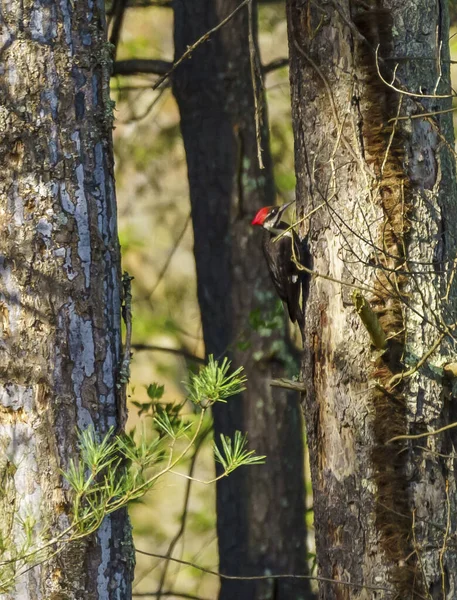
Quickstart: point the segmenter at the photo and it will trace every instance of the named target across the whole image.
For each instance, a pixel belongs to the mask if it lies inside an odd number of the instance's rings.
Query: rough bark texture
[[[319,7],[311,1],[288,0],[288,20],[299,205],[303,214],[323,203],[322,207],[303,228],[302,235],[308,229],[315,271],[345,283],[314,278],[306,312],[306,345],[302,376],[310,384],[304,401],[313,481],[317,552],[320,576],[353,583],[355,587],[321,583],[320,598],[456,598],[456,552],[449,538],[455,531],[456,501],[453,450],[456,437],[452,430],[433,437],[387,443],[395,435],[429,432],[457,419],[451,387],[443,379],[442,365],[452,360],[456,314],[455,285],[448,286],[456,252],[456,227],[457,213],[452,125],[449,114],[395,122],[391,118],[450,108],[450,99],[426,98],[419,94],[450,93],[448,57],[447,3],[433,0],[381,0],[374,2],[328,2]],[[354,308],[349,285],[364,286],[361,291],[376,312],[389,341],[385,353],[375,352]],[[422,358],[443,334],[442,342],[421,369],[402,380],[392,378]],[[376,68],[375,49],[379,47],[379,72],[401,90],[416,92],[419,96],[403,96],[382,82]],[[369,589],[359,586],[382,586],[390,591]]]
[[[111,140],[112,108],[109,98],[108,68],[111,54],[105,40],[103,1],[86,0],[51,2],[46,0],[2,1],[0,11],[1,62],[0,81],[0,433],[0,533],[10,557],[23,546],[25,534],[23,523],[29,518],[34,523],[32,548],[36,548],[68,527],[71,504],[67,488],[58,469],[66,469],[77,451],[77,428],[84,429],[91,425],[101,434],[119,423],[116,377],[121,349],[120,308],[120,260],[117,233]],[[15,588],[2,598],[39,599],[105,599],[130,597],[132,568],[130,527],[125,511],[107,517],[96,535],[65,547],[63,552],[20,577]],[[5,577],[13,574],[14,569],[6,568]]]
[[[249,223],[259,207],[274,204],[274,191],[267,133],[262,134],[264,170],[258,168],[255,132],[254,108],[248,40],[248,15],[246,7],[206,43],[199,47],[175,73],[174,90],[181,111],[181,125],[187,156],[195,245],[198,290],[206,352],[217,357],[230,355],[236,364],[245,366],[249,387],[244,395],[214,409],[215,438],[222,433],[232,436],[237,429],[248,433],[251,448],[268,456],[266,466],[242,468],[219,483],[217,494],[218,529],[221,573],[235,575],[254,575],[270,573],[304,573],[306,568],[302,427],[297,399],[281,390],[271,390],[269,379],[284,373],[284,362],[290,360],[282,333],[265,338],[250,325],[250,315],[259,307],[263,314],[271,313],[276,302],[261,250],[261,231],[255,232]],[[192,43],[240,5],[238,0],[195,0],[191,2],[174,2],[176,59]],[[298,580],[247,582],[222,580],[220,598],[245,600],[266,599],[297,600],[306,596],[308,584]]]

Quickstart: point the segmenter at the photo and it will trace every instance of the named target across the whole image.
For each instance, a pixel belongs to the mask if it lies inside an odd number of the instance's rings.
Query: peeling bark
[[[292,101],[296,148],[297,198],[303,215],[324,202],[324,206],[302,227],[302,235],[308,232],[315,271],[337,281],[314,277],[306,311],[306,342],[302,378],[310,384],[304,399],[313,483],[317,552],[320,576],[353,583],[354,588],[322,582],[319,596],[327,600],[343,598],[454,598],[457,555],[449,537],[455,532],[456,502],[453,430],[418,440],[389,442],[396,435],[430,432],[457,419],[453,387],[443,378],[443,365],[452,361],[455,353],[456,287],[451,275],[457,247],[455,234],[457,213],[452,124],[449,114],[393,122],[394,118],[450,108],[450,98],[425,97],[421,94],[449,94],[448,43],[447,6],[445,2],[392,0],[365,2],[330,2],[318,8],[314,2],[288,0]],[[389,340],[384,354],[374,349],[353,304],[351,286],[361,286]],[[441,336],[436,351],[403,380],[400,376],[424,357]],[[381,81],[378,71],[391,83],[418,96],[401,94]]]
[[[101,436],[111,426],[121,426],[118,413],[119,397],[116,381],[121,345],[120,312],[120,259],[117,233],[111,138],[112,106],[109,97],[110,50],[106,42],[103,2],[90,0],[50,2],[44,0],[4,1],[0,8],[1,63],[0,82],[0,476],[0,532],[7,543],[19,546],[24,534],[19,519],[34,518],[34,548],[64,529],[69,525],[70,497],[58,469],[66,469],[76,452],[77,430],[93,425]],[[96,535],[65,548],[62,553],[22,576],[8,598],[32,598],[102,599],[130,597],[132,568],[130,527],[124,510],[107,518]]]
[[[274,189],[265,118],[262,136],[264,170],[258,166],[248,34],[248,12],[246,7],[191,55],[174,73],[173,88],[181,112],[181,125],[187,158],[194,232],[198,293],[206,352],[216,357],[231,356],[236,366],[244,365],[248,381],[247,391],[227,404],[214,406],[215,440],[223,433],[232,437],[236,429],[248,433],[250,447],[267,456],[266,465],[240,469],[218,483],[217,496],[218,535],[221,573],[242,576],[284,572],[302,574],[306,572],[305,521],[302,430],[300,411],[296,395],[268,385],[271,378],[284,376],[284,363],[290,359],[282,330],[269,337],[260,335],[251,325],[250,316],[254,310],[272,311],[276,301],[261,249],[261,232],[255,232],[249,223],[260,206],[274,204]],[[239,0],[195,0],[188,2],[179,0],[174,3],[176,58],[180,57],[187,47],[230,14],[239,4]],[[220,600],[298,600],[309,596],[308,582],[303,580],[238,581],[221,579]]]

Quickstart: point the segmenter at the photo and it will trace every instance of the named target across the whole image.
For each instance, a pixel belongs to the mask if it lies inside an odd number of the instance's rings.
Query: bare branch
[[[284,67],[289,66],[289,59],[287,58],[278,58],[265,65],[262,66],[262,71],[264,75]]]
[[[378,75],[382,82],[387,86],[393,90],[400,94],[417,98],[435,98],[442,99],[451,98],[455,96],[452,94],[446,94],[442,95],[436,94],[425,94],[420,92],[416,93],[401,89],[386,81],[382,74],[380,70],[379,63],[379,44],[375,50],[376,67]],[[397,81],[397,77],[393,77],[393,81]]]
[[[140,351],[153,351],[164,352],[173,354],[181,356],[187,359],[200,364],[206,364],[204,359],[193,354],[184,349],[179,349],[163,347],[155,345],[145,344],[137,343],[139,344],[132,344],[131,347],[133,350]]]
[[[211,35],[220,29],[234,17],[240,10],[251,2],[251,0],[243,0],[234,11],[233,11],[216,26],[209,30],[185,51],[178,60],[174,62],[172,68],[155,83],[152,89],[157,89],[176,69],[185,59],[189,58],[194,50],[209,39]]]
[[[173,65],[171,62],[159,59],[149,59],[135,58],[133,59],[121,60],[114,63],[112,76],[121,75],[132,75],[143,74],[164,75],[171,69]]]
[[[194,452],[191,458],[188,474],[188,479],[185,492],[182,512],[181,517],[181,523],[179,528],[169,545],[166,555],[165,562],[160,579],[159,586],[157,593],[157,598],[159,599],[167,594],[162,591],[172,556],[173,551],[176,545],[184,533],[187,520],[190,495],[194,472],[197,458],[204,442],[211,429],[212,428],[208,428],[204,431],[203,431],[196,444]]]
[[[147,8],[151,7],[166,8],[173,8],[173,0],[128,0],[128,8]],[[258,4],[284,4],[284,0],[257,0]]]
[[[453,422],[436,430],[419,434],[409,435],[402,435],[396,436],[388,440],[387,443],[388,444],[394,441],[403,440],[421,439],[422,438],[438,435],[443,432],[453,428],[457,427],[457,422]]]
[[[133,58],[125,60],[115,61],[112,76],[121,75],[127,76],[132,75],[150,74],[157,75],[165,75],[174,67],[172,62],[160,59]],[[264,75],[268,74],[286,66],[288,66],[289,62],[288,58],[278,58],[263,66],[262,71]]]
[[[264,94],[263,85],[263,81],[259,66],[259,60],[257,55],[257,51],[254,40],[253,9],[253,5],[252,0],[248,4],[248,34],[250,61],[251,78],[252,82],[254,106],[254,115],[256,135],[257,152],[258,164],[260,169],[264,168],[262,153],[262,141],[261,128],[263,116],[262,111],[262,98]]]
[[[155,284],[153,288],[149,293],[149,298],[153,295],[166,273],[173,257],[179,246],[185,234],[189,224],[191,220],[191,214],[189,213],[182,229],[174,243],[164,264],[159,274]]]
[[[191,600],[205,600],[204,598],[191,594],[184,592],[178,592],[171,590],[167,591],[163,591],[159,594],[164,597],[169,597],[171,596],[179,598],[183,598]],[[144,598],[152,596],[158,596],[159,592],[145,592],[141,593],[133,593],[132,596],[134,598]]]
[[[346,587],[352,587],[358,589],[365,589],[377,591],[383,591],[394,596],[394,590],[381,586],[359,584],[347,581],[337,580],[329,578],[308,575],[292,574],[273,574],[253,576],[243,576],[227,575],[201,566],[195,563],[175,558],[169,558],[174,562],[197,569],[202,572],[216,576],[222,579],[233,580],[247,580],[251,581],[260,580],[287,579],[303,579],[328,582]],[[162,555],[145,551],[135,548],[135,551],[140,554],[151,557],[165,559],[166,557]]]
[[[302,392],[306,391],[309,388],[302,382],[290,380],[283,378],[279,379],[274,379],[270,381],[270,386],[283,388],[285,389]]]
[[[120,38],[125,12],[127,5],[127,0],[114,0],[113,5],[112,12],[112,16],[110,20],[110,26],[112,21],[111,32],[109,38],[109,42],[114,46],[113,57],[115,59]]]
[[[147,8],[151,7],[164,8],[172,8],[173,6],[171,0],[128,0],[128,8]]]

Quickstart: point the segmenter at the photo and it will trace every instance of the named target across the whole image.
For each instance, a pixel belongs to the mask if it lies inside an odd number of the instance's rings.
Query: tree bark
[[[187,157],[194,237],[198,293],[206,352],[218,358],[229,354],[237,365],[244,365],[249,387],[242,396],[214,409],[215,439],[222,434],[233,436],[235,430],[247,432],[250,445],[257,453],[267,455],[267,465],[240,469],[218,483],[217,496],[218,533],[221,573],[233,575],[260,575],[270,573],[306,573],[306,565],[302,427],[296,396],[269,386],[271,378],[284,375],[284,367],[290,356],[284,338],[285,323],[282,318],[278,331],[255,331],[250,322],[255,311],[272,315],[276,302],[261,250],[261,232],[253,232],[249,222],[261,206],[274,204],[274,185],[268,144],[267,119],[258,74],[256,80],[263,121],[261,139],[265,169],[260,169],[257,154],[253,92],[248,34],[248,12],[246,7],[191,55],[174,73],[173,86],[181,114],[181,125]],[[175,18],[175,55],[178,59],[187,47],[230,14],[240,4],[238,0],[196,0],[191,3],[177,0],[174,4]],[[305,599],[309,586],[304,580],[234,581],[222,579],[220,599]]]
[[[451,107],[450,93],[447,6],[445,1],[417,0],[384,0],[355,3],[346,0],[322,4],[287,0],[291,68],[292,103],[296,151],[297,197],[301,215],[322,206],[301,229],[302,238],[308,231],[315,272],[306,311],[306,337],[302,379],[309,385],[304,401],[313,484],[317,556],[320,576],[351,584],[320,583],[320,599],[348,598],[456,598],[456,555],[452,537],[456,515],[455,470],[455,429],[413,440],[388,441],[399,435],[428,433],[456,420],[453,383],[445,380],[442,365],[452,361],[456,318],[456,292],[454,270],[457,213],[452,123],[450,113],[398,120]],[[387,350],[375,350],[352,302],[353,285],[374,310],[387,337]],[[381,76],[398,89],[412,94],[400,93],[382,81]]]
[[[117,385],[121,346],[120,307],[120,258],[117,232],[111,137],[112,107],[109,97],[110,50],[106,42],[104,9],[102,1],[87,0],[52,2],[41,0],[33,2],[3,2],[0,11],[1,50],[0,99],[0,325],[0,529],[4,561],[21,550],[26,536],[24,521],[32,522],[30,550],[39,548],[68,527],[71,519],[71,497],[58,469],[66,470],[77,453],[77,430],[93,426],[101,436],[112,426],[123,427],[119,410],[123,401]],[[133,562],[130,527],[125,510],[107,517],[95,536],[65,546],[61,552],[32,569],[26,569],[47,556],[41,553],[25,563],[14,563],[1,567],[3,581],[13,578],[13,586],[2,598],[102,599],[130,597]]]

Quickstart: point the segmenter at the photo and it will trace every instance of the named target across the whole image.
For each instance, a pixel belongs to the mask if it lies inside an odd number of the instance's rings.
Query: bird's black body
[[[291,321],[299,323],[301,330],[303,330],[303,311],[300,306],[300,292],[302,291],[303,308],[307,299],[310,277],[309,273],[299,269],[294,261],[310,269],[312,261],[305,240],[301,242],[293,229],[281,219],[282,214],[293,203],[289,203],[281,206],[267,207],[260,209],[252,221],[252,225],[259,225],[264,229],[263,248],[269,271],[277,293],[282,301],[286,303]]]
[[[301,253],[299,240],[297,235],[292,229],[275,241],[279,232],[286,230],[290,225],[282,221],[275,227],[275,232],[265,229],[263,236],[263,249],[270,274],[278,295],[287,305],[289,315],[292,322],[300,321],[301,312],[299,303],[301,283],[301,274],[292,259],[293,255],[292,248],[293,244],[296,259],[300,262]]]

